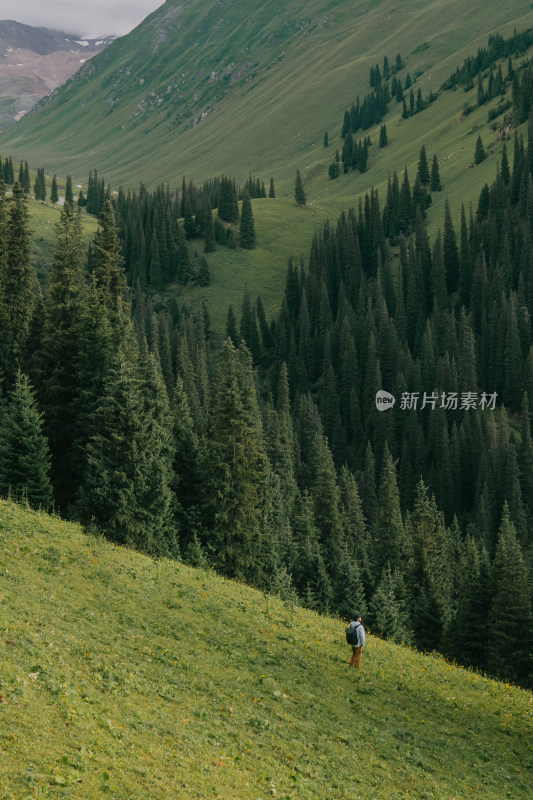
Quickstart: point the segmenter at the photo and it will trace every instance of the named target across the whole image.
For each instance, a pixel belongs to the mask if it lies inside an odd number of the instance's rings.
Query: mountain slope
[[[23,116],[35,103],[69,78],[87,61],[107,46],[113,37],[109,37],[98,40],[79,40],[72,36],[44,28],[37,28],[9,20],[2,20],[0,24],[0,130],[8,127]]]
[[[238,584],[176,562],[156,561],[83,534],[77,526],[0,501],[0,632],[0,774],[3,797],[64,797],[97,800],[107,793],[121,800],[133,797],[255,800],[259,797],[320,798],[430,798],[470,797],[481,800],[528,799],[533,769],[529,743],[532,732],[531,693],[456,668],[440,660],[368,636],[360,672],[349,671],[342,622],[299,609]],[[39,747],[31,747],[39,720]]]
[[[399,7],[390,0],[334,3],[268,0],[236,0],[231,3],[168,1],[130,34],[118,40],[85,67],[34,114],[0,137],[0,150],[37,162],[46,161],[58,172],[70,171],[83,179],[90,168],[97,168],[113,183],[177,181],[184,171],[198,180],[225,171],[243,179],[250,171],[291,184],[295,167],[307,168],[312,179],[313,164],[323,157],[322,142],[324,129],[340,130],[343,112],[357,94],[367,94],[369,66],[401,52],[412,75],[422,72],[435,90],[466,54],[476,51],[494,29],[504,33],[532,24],[531,4],[517,0],[505,6],[494,1],[471,3],[412,0]]]

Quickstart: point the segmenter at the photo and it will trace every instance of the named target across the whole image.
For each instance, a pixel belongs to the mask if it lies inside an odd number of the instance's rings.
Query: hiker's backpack
[[[345,630],[346,636],[346,640],[348,644],[353,646],[357,646],[358,640],[358,629],[362,623],[356,623],[356,626],[349,625]]]

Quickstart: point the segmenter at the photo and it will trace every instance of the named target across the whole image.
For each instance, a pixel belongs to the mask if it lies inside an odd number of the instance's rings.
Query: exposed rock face
[[[0,130],[5,129],[23,116],[39,100],[50,93],[75,73],[84,63],[106,47],[115,37],[103,37],[97,40],[83,40],[67,34],[42,28],[36,28],[13,21],[0,21]]]

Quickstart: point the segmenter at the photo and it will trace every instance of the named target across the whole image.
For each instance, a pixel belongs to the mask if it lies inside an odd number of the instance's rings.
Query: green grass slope
[[[437,88],[466,54],[475,53],[495,29],[505,34],[532,23],[531,3],[518,0],[503,4],[493,0],[465,4],[459,0],[410,0],[399,5],[393,0],[341,0],[332,4],[319,0],[237,0],[231,3],[215,3],[211,0],[169,0],[132,32],[118,40],[82,68],[37,114],[29,115],[0,136],[0,150],[64,174],[70,172],[77,179],[86,179],[89,168],[97,168],[113,185],[179,181],[184,172],[198,181],[223,171],[244,180],[250,171],[267,179],[272,175],[289,192],[297,166],[310,171],[323,160],[322,138],[325,128],[338,137],[344,111],[356,95],[367,94],[369,67],[400,51],[412,76],[420,72],[427,87]]]
[[[0,800],[25,800],[30,797],[96,800],[106,796],[125,799],[225,798],[253,800],[260,798],[377,798],[464,799],[531,798],[533,710],[531,693],[459,669],[442,660],[369,637],[359,672],[348,669],[342,622],[288,606],[247,587],[175,562],[157,561],[83,534],[79,527],[0,500]]]

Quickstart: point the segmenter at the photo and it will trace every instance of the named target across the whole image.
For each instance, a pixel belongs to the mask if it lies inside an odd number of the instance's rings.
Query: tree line
[[[474,87],[474,80],[481,72],[491,69],[496,62],[513,57],[517,58],[526,52],[533,43],[533,28],[529,28],[518,33],[515,29],[513,34],[505,39],[500,33],[490,34],[487,47],[479,48],[476,56],[468,56],[464,61],[463,65],[455,70],[443,84],[441,88],[447,90],[460,86],[466,91]]]

